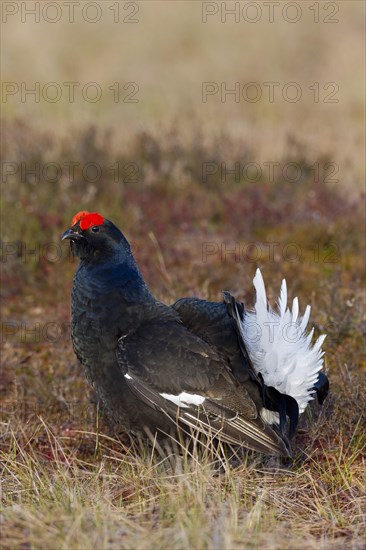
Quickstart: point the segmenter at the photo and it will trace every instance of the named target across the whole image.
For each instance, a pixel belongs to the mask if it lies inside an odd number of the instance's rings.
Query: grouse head
[[[96,212],[91,213],[86,211],[81,211],[74,216],[71,223],[71,227],[63,233],[61,240],[70,240],[71,251],[73,255],[78,257],[84,262],[104,262],[118,259],[123,261],[123,256],[130,256],[130,247],[127,241],[119,229],[111,222]]]

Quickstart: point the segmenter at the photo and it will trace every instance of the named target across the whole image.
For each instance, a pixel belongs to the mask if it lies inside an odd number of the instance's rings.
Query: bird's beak
[[[67,240],[79,240],[84,238],[82,234],[78,232],[77,232],[76,228],[70,228],[66,230],[61,237],[61,239],[62,241]]]

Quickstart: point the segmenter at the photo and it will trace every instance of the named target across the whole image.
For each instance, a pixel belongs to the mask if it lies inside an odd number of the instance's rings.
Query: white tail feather
[[[268,306],[265,286],[261,271],[257,269],[253,282],[256,292],[256,299],[254,311],[246,313],[243,322],[243,336],[250,357],[257,372],[261,373],[266,384],[274,387],[282,393],[292,396],[297,400],[300,413],[303,412],[309,402],[314,397],[312,389],[318,378],[318,373],[322,369],[324,353],[321,348],[326,335],[320,336],[312,347],[313,328],[307,335],[307,328],[311,309],[308,305],[303,316],[299,316],[299,305],[297,297],[292,302],[292,312],[287,306],[287,287],[286,282],[283,278],[278,303],[278,312],[273,310]]]
[[[284,278],[282,281],[281,287],[280,296],[278,304],[281,318],[285,313],[287,305],[287,286],[286,281]]]

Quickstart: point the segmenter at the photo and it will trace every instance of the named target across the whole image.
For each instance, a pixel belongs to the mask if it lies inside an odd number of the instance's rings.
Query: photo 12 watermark
[[[91,104],[96,103],[104,99],[110,99],[115,103],[134,104],[140,101],[139,93],[140,89],[138,83],[131,81],[122,83],[116,82],[109,84],[102,84],[94,81],[88,82],[67,81],[61,82],[52,81],[44,83],[38,82],[29,82],[3,81],[1,85],[1,101],[5,104],[11,101],[23,103],[57,103],[61,101],[72,104],[76,102],[85,102]]]
[[[69,184],[81,182],[94,184],[105,181],[105,179],[112,179],[114,183],[128,184],[129,183],[138,184],[141,180],[142,174],[141,163],[133,161],[117,161],[107,166],[93,161],[81,163],[81,162],[74,160],[60,162],[54,161],[49,161],[44,163],[38,162],[25,162],[3,161],[1,164],[1,183],[5,184],[9,183],[15,179],[21,183],[30,183],[34,184],[47,183],[55,184],[61,181],[65,181]]]
[[[310,250],[295,242],[282,243],[273,241],[264,242],[254,241],[245,242],[241,241],[220,242],[216,241],[206,241],[201,244],[201,262],[207,263],[213,260],[222,263],[232,262],[235,263],[245,262],[257,264],[259,262],[273,262],[280,261],[284,263],[293,263],[300,262],[305,258],[309,261],[316,263],[332,264],[341,262],[341,253],[339,245],[333,241],[326,244],[314,243]]]
[[[339,2],[326,1],[320,2],[296,2],[264,1],[260,2],[254,1],[205,1],[201,3],[201,22],[208,24],[211,22],[251,24],[258,23],[275,23],[280,21],[290,24],[295,24],[300,22],[309,17],[313,23],[335,24],[340,22],[339,16],[340,6]]]
[[[71,345],[71,333],[72,327],[71,322],[49,321],[45,322],[19,321],[14,321],[6,320],[1,322],[1,332],[0,336],[2,344],[7,344],[13,346],[38,345],[40,344],[52,346],[63,345]],[[286,342],[291,345],[296,345],[303,340],[303,330],[298,322],[291,321],[284,324],[277,320],[267,321],[262,324],[253,320],[243,324],[243,331],[246,341],[252,343],[259,342],[264,335],[268,342],[273,343],[279,335]],[[339,328],[335,323],[328,326],[328,332],[336,339]],[[101,326],[100,329],[101,334],[109,329]]]
[[[61,242],[61,231],[59,241],[51,241],[43,243],[33,243],[20,240],[6,241],[0,240],[0,265],[12,264],[15,262],[19,262],[25,265],[32,265],[48,263],[53,264],[60,262],[67,262],[74,263],[75,259],[70,248],[69,242]],[[133,254],[138,253],[139,245],[135,242],[131,240],[130,245]]]
[[[307,85],[292,81],[288,82],[273,81],[257,82],[252,81],[248,82],[223,82],[207,81],[202,83],[201,88],[201,98],[203,103],[215,102],[228,103],[240,103],[242,102],[252,104],[260,102],[260,101],[270,103],[280,102],[295,103],[306,100],[314,103],[335,104],[339,104],[339,94],[340,88],[338,83],[334,82],[312,82]]]
[[[9,342],[15,344],[25,344],[30,343],[34,344],[47,343],[52,344],[70,342],[71,340],[71,322],[49,321],[45,322],[15,321],[6,320],[1,323],[1,343]]]
[[[1,2],[1,19],[2,23],[7,23],[13,21],[24,23],[45,23],[54,24],[67,22],[71,24],[82,21],[89,24],[94,25],[101,21],[112,22],[118,24],[136,24],[140,22],[140,15],[141,3],[134,1],[120,1],[116,0],[112,2],[106,0],[100,1],[32,1],[29,0],[25,1],[5,1]]]
[[[202,163],[202,175],[201,180],[203,184],[209,184],[215,182],[219,182],[222,184],[234,183],[238,184],[242,181],[252,182],[251,183],[263,182],[274,184],[278,182],[296,184],[304,181],[316,184],[322,183],[329,184],[335,184],[339,182],[338,176],[339,172],[339,167],[337,163],[331,161],[321,162],[317,161],[309,165],[302,163],[291,161],[286,162],[272,161],[257,162],[253,160],[242,162],[238,161],[232,162],[219,162],[207,161]]]

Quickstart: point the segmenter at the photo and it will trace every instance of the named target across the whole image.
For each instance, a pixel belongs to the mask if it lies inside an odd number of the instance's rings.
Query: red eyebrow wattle
[[[105,220],[103,216],[96,212],[92,213],[85,211],[80,211],[72,218],[71,227],[75,224],[80,221],[80,227],[82,230],[86,230],[92,226],[97,226],[103,224]]]
[[[87,211],[81,211],[76,214],[75,214],[73,218],[72,217],[71,226],[72,226],[78,222],[81,219],[89,215],[89,212]]]
[[[94,212],[96,213],[89,213],[85,216],[81,218],[80,223],[80,227],[82,230],[86,230],[90,228],[92,226],[98,226],[103,224],[105,220],[103,216],[102,216],[98,213]]]

